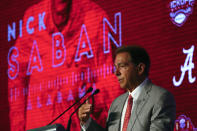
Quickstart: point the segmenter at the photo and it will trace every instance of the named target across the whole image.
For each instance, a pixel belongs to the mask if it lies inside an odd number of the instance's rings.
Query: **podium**
[[[26,131],[65,131],[65,128],[60,124],[52,124],[54,125],[49,125],[42,127],[28,130]]]

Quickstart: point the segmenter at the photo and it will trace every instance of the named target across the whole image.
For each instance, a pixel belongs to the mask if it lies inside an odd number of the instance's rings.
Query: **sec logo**
[[[171,1],[169,5],[170,9],[170,18],[173,24],[174,24],[179,27],[180,27],[185,23],[188,18],[192,13],[193,9],[193,7],[195,0],[174,0],[172,1]]]

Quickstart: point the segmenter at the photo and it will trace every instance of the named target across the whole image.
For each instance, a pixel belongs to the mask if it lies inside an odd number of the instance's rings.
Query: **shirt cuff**
[[[91,117],[90,116],[86,123],[82,125],[83,124],[80,124],[81,126],[82,131],[86,131],[90,124],[92,120],[91,121]]]

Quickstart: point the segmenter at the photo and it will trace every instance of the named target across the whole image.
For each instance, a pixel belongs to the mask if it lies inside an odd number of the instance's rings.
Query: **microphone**
[[[96,89],[93,94],[89,96],[86,100],[82,101],[84,102],[80,104],[70,116],[67,126],[67,127],[66,131],[70,131],[70,127],[71,125],[72,119],[71,119],[74,114],[75,113],[76,113],[81,106],[89,99],[100,92],[100,90],[98,89]]]
[[[80,102],[82,98],[83,98],[94,89],[91,87],[90,87],[82,97],[72,105],[63,112],[57,117],[48,124],[49,125],[50,125],[54,122],[66,112],[69,110],[75,105],[79,102]]]

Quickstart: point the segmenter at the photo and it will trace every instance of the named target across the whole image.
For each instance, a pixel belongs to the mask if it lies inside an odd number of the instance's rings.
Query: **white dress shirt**
[[[129,95],[131,95],[133,99],[132,109],[131,111],[132,113],[133,107],[135,104],[135,102],[138,98],[144,86],[147,82],[148,78],[147,77],[144,81],[131,92],[129,92]],[[124,120],[125,115],[128,102],[128,97],[127,99],[123,108],[123,109],[121,117],[121,129],[120,127],[121,130],[119,131],[122,131]],[[81,125],[82,130],[85,131],[86,131],[92,119],[89,117],[89,118],[85,124],[83,125]]]
[[[133,101],[131,113],[135,104],[135,102],[138,98],[141,92],[141,91],[146,83],[148,79],[147,77],[144,81],[131,92],[129,92],[129,94],[124,106],[123,109],[121,117],[121,129],[120,127],[121,131],[122,131],[124,120],[127,106],[128,102],[129,95],[131,95],[133,99]]]

